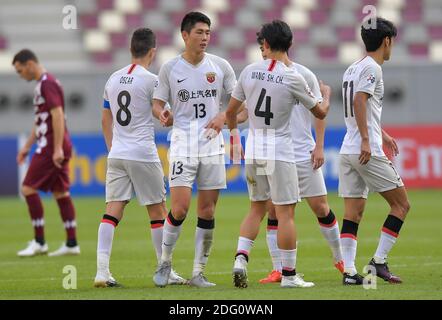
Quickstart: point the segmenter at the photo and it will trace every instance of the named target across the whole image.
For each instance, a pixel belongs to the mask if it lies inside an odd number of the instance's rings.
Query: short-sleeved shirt
[[[203,59],[198,65],[193,65],[186,61],[181,55],[164,64],[161,68],[159,74],[159,83],[154,93],[154,98],[171,104],[174,120],[171,140],[170,157],[189,157],[208,156],[220,154],[224,154],[224,142],[222,134],[210,140],[204,135],[206,125],[220,112],[220,101],[223,93],[230,95],[236,83],[236,77],[232,67],[226,60],[214,55],[206,53]]]
[[[292,68],[288,67],[282,62],[274,60],[265,60],[247,66],[241,73],[232,96],[239,101],[247,101],[247,106],[249,122],[249,132],[246,144],[245,159],[272,160],[277,160],[289,162],[296,162],[292,136],[292,129],[290,125],[291,114],[293,109],[298,101],[307,109],[313,108],[321,99],[315,97],[302,75]]]
[[[355,92],[364,92],[370,95],[366,105],[366,116],[371,152],[373,156],[385,156],[382,146],[381,116],[383,103],[384,85],[381,66],[370,56],[367,56],[361,60],[352,64],[345,72],[343,78],[343,95],[344,117],[347,130],[340,152],[342,154],[360,154],[361,150],[361,136],[356,121],[353,104]]]
[[[154,139],[154,126],[152,116],[152,105],[151,103],[154,89],[157,84],[157,76],[147,70],[142,65],[132,64],[119,70],[112,74],[106,84],[103,97],[104,101],[103,107],[111,110],[113,121],[113,133],[112,146],[107,158],[131,160],[145,162],[160,162]]]
[[[63,90],[59,81],[50,73],[44,73],[38,82],[34,90],[34,95],[33,102],[35,114],[35,131],[37,148],[36,149],[35,154],[50,158],[52,163],[52,157],[54,150],[54,134],[52,120],[51,110],[57,107],[61,107],[64,112],[64,97]],[[63,138],[63,149],[65,158],[70,158],[72,147],[68,131],[65,124],[65,130]]]
[[[311,156],[310,155],[316,144],[312,134],[312,113],[301,104],[298,99],[296,106],[293,109],[291,116],[292,132],[292,137],[294,141],[294,146],[296,162],[300,162],[310,160]],[[294,63],[290,66],[293,68],[304,77],[314,96],[318,98],[322,101],[322,97],[318,80],[314,73],[310,69],[300,64]]]

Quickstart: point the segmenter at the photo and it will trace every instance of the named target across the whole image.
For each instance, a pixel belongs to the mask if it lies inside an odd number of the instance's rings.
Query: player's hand
[[[311,153],[311,160],[313,165],[313,169],[316,170],[320,168],[324,163],[325,159],[324,155],[323,148],[317,146],[316,145],[314,149]]]
[[[205,133],[205,137],[210,140],[214,138],[220,133],[224,126],[225,118],[222,113],[218,113],[205,127],[206,129]]]
[[[160,122],[164,127],[168,127],[173,125],[173,116],[170,110],[166,109],[162,111],[159,118]]]
[[[62,149],[60,148],[61,149],[54,150],[53,157],[52,157],[54,164],[57,168],[62,168],[62,164],[64,160],[64,153]]]
[[[390,151],[393,156],[397,156],[399,153],[399,149],[396,142],[394,138],[384,132],[382,135],[383,143],[384,146]]]
[[[361,148],[361,153],[359,157],[359,161],[361,165],[365,165],[370,160],[371,156],[371,150],[370,146],[369,141],[368,139],[362,139]]]
[[[323,98],[330,98],[331,94],[331,87],[326,84],[321,80],[319,81],[320,87],[320,91]]]
[[[27,148],[22,148],[18,153],[16,158],[18,165],[22,165],[24,162],[29,153],[29,149]]]
[[[242,159],[244,159],[244,152],[241,144],[241,140],[240,135],[236,132],[235,134],[232,129],[232,132],[230,138],[230,160],[235,164],[240,164]]]

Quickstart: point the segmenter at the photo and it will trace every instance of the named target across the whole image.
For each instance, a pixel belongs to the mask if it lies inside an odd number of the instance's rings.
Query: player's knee
[[[21,192],[25,197],[36,193],[38,192],[34,189],[28,186],[24,185],[22,185],[21,188]]]
[[[215,209],[215,205],[213,203],[203,205],[198,208],[198,215],[201,217],[209,219],[213,217]]]
[[[60,199],[68,196],[71,194],[67,191],[62,191],[64,192],[53,192],[53,197],[56,199]]]
[[[411,205],[407,199],[406,201],[404,201],[401,205],[402,209],[402,213],[404,217],[407,215],[411,207]]]
[[[313,210],[318,218],[322,218],[327,217],[330,211],[330,209],[327,203],[325,202],[320,202],[322,203],[315,204],[313,208]]]
[[[182,220],[186,218],[188,210],[188,207],[184,206],[178,206],[174,208],[173,207],[172,213],[175,219],[180,220]]]

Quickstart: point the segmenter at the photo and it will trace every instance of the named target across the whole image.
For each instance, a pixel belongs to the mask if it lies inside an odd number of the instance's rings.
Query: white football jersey
[[[104,108],[110,108],[113,118],[113,133],[112,146],[107,158],[122,159],[149,162],[160,162],[154,139],[154,126],[152,116],[152,107],[151,103],[154,89],[157,83],[157,76],[153,74],[140,65],[132,64],[121,69],[112,74],[106,84],[104,92]]]
[[[307,110],[312,108],[320,101],[313,94],[305,80],[295,69],[287,67],[284,63],[274,60],[265,60],[247,66],[241,73],[232,96],[239,101],[247,101],[247,106],[249,122],[249,132],[246,144],[245,159],[276,160],[290,162],[295,162],[294,143],[292,137],[290,124],[291,114],[298,100]]]
[[[301,104],[298,99],[298,102],[293,109],[291,116],[292,137],[294,142],[294,146],[296,162],[306,161],[311,159],[311,153],[315,147],[315,141],[312,134],[312,124],[313,114]],[[314,96],[318,98],[322,101],[322,97],[318,80],[314,73],[310,69],[300,64],[294,63],[290,66],[293,68],[304,77]]]
[[[361,150],[361,138],[354,112],[354,96],[356,92],[364,92],[370,94],[366,107],[366,113],[367,123],[371,153],[374,156],[385,156],[382,147],[381,114],[382,110],[384,90],[384,85],[381,66],[370,56],[366,57],[352,64],[345,72],[343,78],[343,102],[345,123],[347,130],[340,152],[342,154],[360,154]]]
[[[224,154],[224,141],[221,132],[217,137],[210,140],[205,136],[206,126],[220,111],[220,102],[223,92],[231,94],[236,82],[236,77],[232,67],[227,61],[217,56],[206,53],[202,61],[196,66],[189,63],[180,55],[162,66],[159,75],[159,83],[154,93],[154,99],[169,102],[172,108],[174,123],[171,138],[170,157],[189,157],[208,156],[220,154]]]

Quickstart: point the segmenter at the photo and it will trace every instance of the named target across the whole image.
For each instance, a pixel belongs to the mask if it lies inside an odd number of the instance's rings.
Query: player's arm
[[[322,102],[319,102],[312,108],[310,110],[315,117],[321,120],[325,118],[329,110],[330,104],[331,88],[327,85],[320,81],[320,91],[323,98]]]
[[[383,145],[390,151],[392,155],[397,156],[399,153],[399,149],[396,142],[394,138],[389,135],[386,131],[382,129],[382,135]]]
[[[367,92],[358,91],[354,96],[354,110],[355,118],[361,138],[361,153],[359,157],[360,164],[365,165],[370,159],[371,153],[368,130],[366,111],[367,102],[370,96]]]
[[[113,132],[113,120],[112,113],[110,109],[104,108],[102,111],[102,122],[101,120],[102,126],[102,130],[105,141],[108,151],[110,151],[112,146]]]
[[[26,158],[29,153],[32,146],[35,142],[36,138],[36,133],[35,135],[36,128],[35,123],[31,132],[23,147],[20,149],[17,155],[17,163],[21,166],[24,162]]]
[[[240,163],[240,159],[242,158],[242,150],[240,136],[239,132],[237,128],[237,118],[238,112],[243,102],[238,100],[231,96],[227,109],[225,113],[226,117],[227,125],[230,131],[231,136],[230,137],[230,157],[234,163]]]
[[[319,119],[315,118],[315,130],[316,136],[315,147],[312,152],[311,157],[313,165],[313,169],[315,170],[320,168],[324,163],[324,141],[325,133],[326,121],[324,120]]]
[[[53,161],[56,167],[61,168],[64,157],[63,146],[63,142],[65,131],[65,124],[63,108],[61,106],[57,106],[51,109],[51,111],[53,132],[54,144]]]
[[[173,125],[173,116],[169,109],[165,108],[166,102],[162,100],[157,99],[153,99],[152,104],[152,112],[155,118],[159,119],[161,123],[164,127],[168,127]]]
[[[226,116],[226,112],[221,112],[209,122],[205,128],[207,129],[206,136],[209,138],[214,138],[222,130],[224,126],[227,122]],[[246,121],[248,116],[247,115],[247,110],[245,110],[245,103],[243,102],[238,110],[238,116],[244,109],[245,111],[245,121],[244,119],[244,115],[240,116],[242,117],[237,119],[238,123],[242,123]]]
[[[248,119],[248,113],[247,109],[245,105],[245,102],[243,102],[243,103],[239,109],[238,111],[237,118],[237,122],[241,124],[242,123],[246,122]]]

